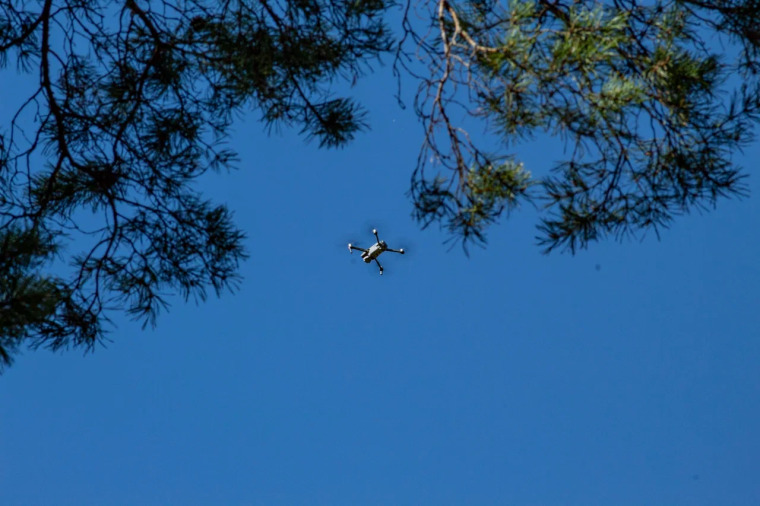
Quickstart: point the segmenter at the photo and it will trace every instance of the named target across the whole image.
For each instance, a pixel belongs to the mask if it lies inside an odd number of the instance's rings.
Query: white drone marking
[[[386,251],[404,254],[405,252],[403,248],[398,250],[389,248],[385,242],[379,239],[376,228],[371,231],[375,236],[377,242],[368,249],[357,247],[349,243],[348,248],[351,254],[354,250],[358,250],[362,252],[361,257],[365,263],[369,263],[374,260],[377,264],[381,275],[383,274],[383,268],[377,259],[379,255]]]

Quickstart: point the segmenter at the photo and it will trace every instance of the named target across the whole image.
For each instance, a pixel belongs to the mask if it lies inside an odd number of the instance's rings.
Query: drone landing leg
[[[379,268],[379,272],[381,276],[383,273],[383,268],[377,259],[375,259],[375,261],[377,264]]]

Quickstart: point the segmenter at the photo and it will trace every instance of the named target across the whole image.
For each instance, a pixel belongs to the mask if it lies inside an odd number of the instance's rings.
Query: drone
[[[377,259],[379,255],[386,251],[404,254],[405,252],[403,248],[398,250],[389,248],[385,241],[380,240],[376,228],[371,231],[375,236],[377,242],[368,249],[366,249],[354,246],[350,243],[348,245],[349,252],[353,254],[353,250],[358,250],[362,252],[361,257],[365,263],[370,263],[374,260],[378,264],[380,276],[383,274],[383,268]]]

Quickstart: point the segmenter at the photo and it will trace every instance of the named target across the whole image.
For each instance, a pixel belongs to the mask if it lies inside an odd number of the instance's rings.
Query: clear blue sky
[[[716,211],[682,217],[658,240],[652,235],[640,241],[599,243],[576,255],[542,255],[534,243],[536,211],[526,207],[491,232],[488,249],[473,248],[468,259],[457,247],[449,252],[438,229],[420,231],[410,218],[411,204],[405,195],[422,133],[411,112],[397,108],[389,79],[368,78],[352,91],[369,106],[372,129],[342,151],[320,150],[287,130],[268,138],[252,114],[238,122],[231,145],[241,153],[240,171],[204,180],[205,191],[230,205],[247,235],[251,258],[241,268],[245,278],[238,293],[197,305],[177,299],[153,331],[117,316],[111,344],[90,355],[26,351],[0,379],[0,503],[4,505],[406,505],[433,504],[590,505],[760,505],[760,185],[755,167],[760,154],[758,145],[745,152],[752,198],[720,202]],[[384,255],[385,277],[346,251],[349,239],[369,244],[373,225],[392,247],[406,247],[409,256]],[[540,173],[551,163],[550,150],[537,146],[522,154],[528,169]]]

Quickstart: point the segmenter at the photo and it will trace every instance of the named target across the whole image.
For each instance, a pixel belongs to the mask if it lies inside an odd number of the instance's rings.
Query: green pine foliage
[[[293,127],[322,147],[342,147],[367,125],[363,108],[350,97],[334,95],[334,83],[356,81],[383,54],[395,55],[393,68],[401,83],[419,85],[414,107],[422,126],[420,156],[412,171],[413,214],[423,226],[439,223],[464,244],[485,242],[489,227],[528,201],[542,211],[538,240],[545,250],[577,250],[605,237],[658,232],[680,214],[715,205],[720,198],[745,194],[744,172],[733,160],[738,151],[752,140],[760,106],[760,0],[442,0],[396,3],[381,0],[101,1],[60,0],[0,1],[0,71],[32,74],[34,83],[8,123],[0,126],[0,369],[26,346],[91,348],[103,339],[109,312],[119,309],[150,326],[173,294],[198,299],[236,287],[244,237],[226,207],[207,200],[194,185],[203,174],[233,168],[237,155],[225,147],[226,135],[236,114],[255,114],[267,128]],[[522,144],[539,136],[554,136],[566,154],[551,167],[533,167],[521,159]],[[396,6],[402,14],[400,26],[389,28],[386,23],[397,18]]]
[[[435,15],[441,30],[423,44],[430,74],[418,97],[418,110],[426,128],[426,140],[413,179],[412,194],[417,204],[417,216],[424,224],[444,223],[461,238],[484,241],[488,226],[521,201],[532,201],[544,211],[538,239],[545,250],[585,248],[589,243],[609,235],[617,237],[659,230],[683,212],[715,205],[719,197],[745,194],[744,174],[731,158],[752,139],[760,103],[757,74],[760,43],[760,5],[757,0],[702,2],[684,0],[645,2],[634,0],[595,1],[513,0],[506,2],[485,1],[441,2]],[[563,143],[566,156],[551,167],[527,167],[534,176],[509,195],[510,206],[472,206],[484,200],[481,185],[469,183],[487,177],[499,160],[519,160],[519,144],[538,135],[554,135]],[[486,136],[471,136],[449,120],[462,115],[486,123]],[[723,46],[733,48],[736,58],[724,53]],[[493,198],[501,198],[501,190],[495,189]],[[499,137],[495,147],[491,136]]]

